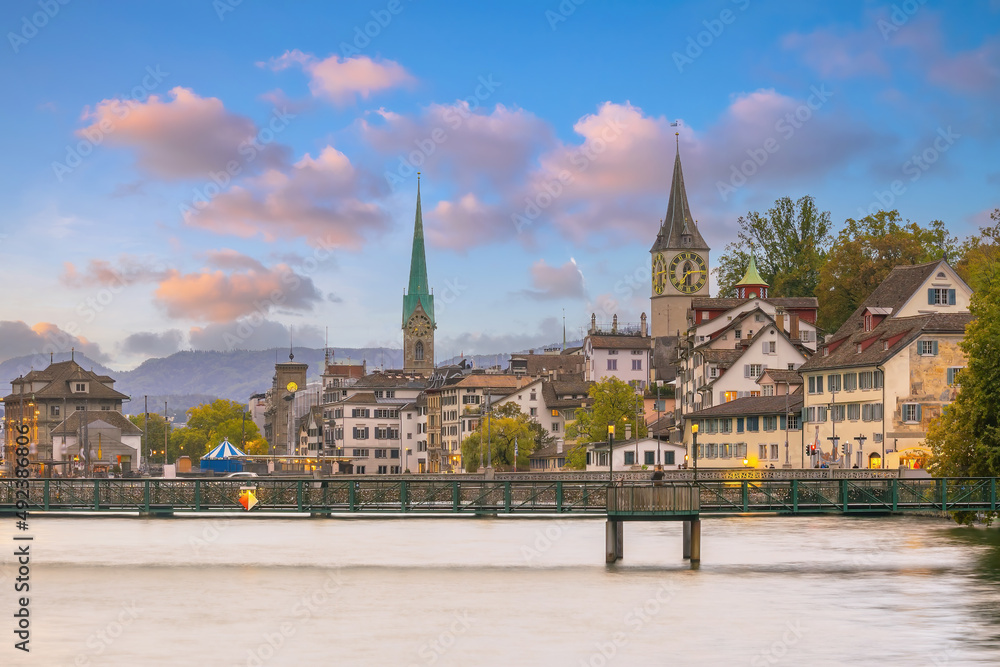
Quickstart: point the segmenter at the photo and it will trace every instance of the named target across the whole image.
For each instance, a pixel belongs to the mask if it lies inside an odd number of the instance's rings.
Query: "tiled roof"
[[[588,337],[592,347],[596,349],[652,349],[651,339],[647,336],[607,335],[592,335]]]
[[[374,392],[359,392],[346,399],[339,401],[339,403],[348,404],[375,404],[377,401]]]
[[[510,366],[513,370],[515,360],[525,360],[526,375],[533,376],[544,375],[553,370],[557,370],[561,373],[574,373],[583,374],[585,359],[583,354],[512,354]]]
[[[700,297],[692,299],[691,310],[728,310],[746,303],[749,299]],[[761,300],[775,306],[787,309],[803,309],[818,308],[818,299],[814,297],[770,297]]]
[[[74,361],[55,362],[43,371],[31,371],[20,380],[24,382],[47,382],[46,386],[35,392],[26,392],[34,395],[35,399],[57,399],[66,398],[73,401],[96,400],[127,400],[128,396],[109,387],[101,381],[102,377],[91,371],[86,371]],[[84,381],[89,383],[89,390],[86,394],[70,392],[69,381]],[[3,399],[7,402],[20,400],[22,395],[12,393]],[[15,384],[19,380],[13,380],[10,384]]]
[[[695,219],[691,213],[685,188],[678,145],[675,160],[667,209],[655,242],[650,252],[683,247],[694,250],[705,250],[709,249],[698,229]],[[690,235],[691,243],[685,246],[682,242],[682,235]]]
[[[77,434],[83,423],[92,424],[101,421],[121,430],[122,435],[134,435],[142,433],[142,429],[134,424],[120,412],[112,410],[105,411],[101,410],[90,410],[86,411],[76,411],[52,429],[52,435]]]
[[[393,388],[424,389],[428,384],[428,380],[425,376],[418,374],[406,374],[398,372],[376,372],[364,376],[358,379],[354,386],[356,388]]]
[[[470,388],[508,388],[512,390],[517,389],[520,379],[512,375],[488,374],[472,374],[463,378],[451,387]]]
[[[697,419],[709,417],[739,416],[769,414],[785,414],[787,405],[788,413],[796,412],[801,409],[803,402],[803,397],[797,393],[792,395],[749,397],[740,398],[729,402],[687,414],[684,418],[691,419]]]
[[[708,348],[699,352],[704,356],[706,362],[720,364],[734,364],[746,351],[740,348],[714,349]]]
[[[552,389],[557,396],[574,395],[582,394],[585,398],[587,396],[590,388],[595,383],[586,381],[557,381],[551,382]]]
[[[963,333],[973,317],[968,313],[942,313],[900,318],[886,318],[871,331],[865,332],[862,327],[846,338],[843,326],[838,332],[837,345],[828,345],[833,349],[826,355],[821,351],[802,365],[799,370],[804,372],[837,368],[881,365],[907,346],[920,335],[927,333]],[[883,341],[892,342],[887,350],[883,349]],[[862,351],[858,354],[857,347],[862,344]]]
[[[761,379],[766,375],[771,377],[776,383],[785,384],[802,384],[803,380],[798,370],[778,369],[766,369],[762,375]]]

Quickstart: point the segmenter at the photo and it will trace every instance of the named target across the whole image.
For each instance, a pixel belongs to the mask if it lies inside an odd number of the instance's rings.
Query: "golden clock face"
[[[695,252],[686,251],[678,254],[671,261],[668,268],[668,275],[671,283],[679,291],[686,294],[692,294],[703,288],[707,280],[707,266],[705,260]]]
[[[654,293],[658,295],[663,293],[667,280],[667,274],[666,263],[662,253],[656,253],[652,259],[652,288]]]
[[[426,336],[431,331],[431,324],[428,318],[423,315],[417,315],[412,317],[409,324],[409,330],[412,335],[420,337]]]
[[[293,381],[289,382],[286,386],[287,391],[290,392],[294,393],[298,389],[298,385]]]

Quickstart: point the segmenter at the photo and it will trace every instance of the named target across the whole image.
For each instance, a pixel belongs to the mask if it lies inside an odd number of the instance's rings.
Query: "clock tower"
[[[403,336],[404,372],[430,375],[434,369],[434,331],[436,327],[433,304],[433,298],[428,285],[422,219],[419,174],[418,175],[418,188],[409,281],[408,288],[403,298],[402,324]]]
[[[682,336],[688,329],[688,313],[693,297],[708,297],[709,250],[691,214],[685,189],[678,144],[667,210],[651,250],[651,332],[653,337],[675,336],[680,332]]]

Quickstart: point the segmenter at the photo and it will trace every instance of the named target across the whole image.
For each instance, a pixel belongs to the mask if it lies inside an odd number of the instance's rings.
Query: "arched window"
[[[417,341],[415,348],[415,361],[422,361],[424,358],[424,347],[422,341]]]
[[[694,269],[690,261],[686,261],[683,267],[683,274],[684,284],[688,286],[692,285],[692,278],[693,274],[690,272]]]

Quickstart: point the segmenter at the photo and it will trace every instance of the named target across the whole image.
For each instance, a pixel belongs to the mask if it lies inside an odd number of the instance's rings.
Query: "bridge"
[[[329,515],[412,516],[443,515],[587,515],[607,517],[607,558],[609,562],[622,558],[623,521],[685,521],[684,557],[700,561],[700,519],[702,515],[767,514],[785,516],[823,513],[869,515],[909,512],[997,511],[997,478],[911,478],[673,479],[660,482],[597,479],[555,475],[518,475],[516,479],[448,478],[423,479],[417,476],[371,477],[353,476],[318,479],[259,478],[129,479],[0,479],[0,514],[29,513],[133,513],[144,516],[168,516],[178,513],[273,513]],[[253,512],[247,512],[239,500],[248,490],[254,498]]]

